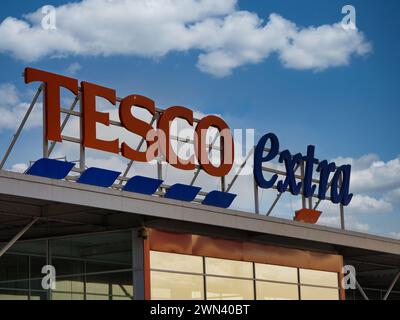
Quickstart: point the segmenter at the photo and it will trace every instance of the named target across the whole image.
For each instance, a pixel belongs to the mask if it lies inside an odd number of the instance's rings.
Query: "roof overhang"
[[[359,278],[363,285],[384,288],[390,283],[400,266],[400,241],[384,237],[282,219],[227,209],[218,208],[195,203],[191,203],[111,189],[91,186],[67,181],[55,180],[6,171],[0,171],[0,242],[8,241],[35,217],[39,217],[39,221],[25,234],[21,241],[26,240],[86,233],[128,229],[140,226],[145,226],[231,238],[245,239],[263,243],[275,243],[281,245],[342,254],[346,263],[356,266]],[[400,289],[400,284],[395,287]]]

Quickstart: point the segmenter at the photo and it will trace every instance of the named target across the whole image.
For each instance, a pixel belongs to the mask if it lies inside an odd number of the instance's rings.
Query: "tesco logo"
[[[83,81],[79,84],[77,79],[32,68],[25,68],[25,83],[40,82],[44,83],[44,121],[45,139],[62,142],[60,119],[60,89],[64,88],[76,95],[81,94],[81,144],[85,147],[117,154],[134,161],[143,162],[149,162],[162,155],[166,162],[181,170],[196,170],[196,162],[208,174],[217,177],[224,177],[231,171],[234,161],[234,141],[230,128],[222,118],[214,115],[209,115],[195,121],[193,111],[183,106],[172,106],[164,110],[157,110],[154,101],[148,97],[136,94],[132,94],[118,100],[114,89]],[[347,206],[351,201],[353,196],[350,192],[350,185],[351,165],[338,166],[325,160],[321,161],[314,157],[315,149],[312,145],[308,146],[306,156],[299,153],[293,154],[288,150],[280,151],[279,138],[271,132],[262,137],[254,148],[253,169],[254,178],[258,186],[265,189],[274,187],[282,193],[288,190],[294,195],[302,194],[306,198],[313,197],[317,191],[317,197],[322,200],[326,198],[326,193],[330,187],[330,201]],[[96,100],[99,96],[118,108],[120,123],[124,129],[143,138],[147,146],[145,151],[140,151],[134,148],[120,138],[112,140],[105,140],[97,138],[96,129],[96,124],[110,125],[110,114],[96,110]],[[194,151],[187,159],[183,159],[176,154],[171,143],[171,123],[177,119],[182,119],[194,129],[193,138]],[[206,141],[207,133],[210,128],[217,128],[220,138],[220,154],[218,164],[211,163],[209,153],[209,146]],[[280,181],[277,173],[265,179],[262,165],[275,159],[284,166],[286,173]],[[133,111],[133,106],[146,110],[151,114],[156,121],[155,129],[152,124],[138,118]],[[296,169],[300,166],[304,167],[304,174],[300,182],[295,174]],[[314,170],[316,165],[316,172],[319,176],[318,185],[313,184]]]

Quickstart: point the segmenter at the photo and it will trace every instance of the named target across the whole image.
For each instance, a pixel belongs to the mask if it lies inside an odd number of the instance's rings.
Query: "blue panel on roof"
[[[70,162],[55,160],[53,159],[43,158],[36,161],[26,172],[26,174],[31,175],[45,177],[55,179],[61,179],[65,178],[74,166],[75,164]]]
[[[110,187],[118,177],[121,173],[122,172],[118,172],[99,168],[93,167],[86,169],[81,175],[77,181],[79,183],[97,186],[104,187]]]
[[[150,178],[141,176],[135,176],[131,178],[127,181],[127,182],[123,188],[124,191],[128,191],[133,192],[150,195],[155,193],[160,186],[162,184],[163,180]]]
[[[203,199],[202,204],[214,206],[224,208],[228,208],[236,197],[237,195],[235,194],[223,192],[215,190],[208,193],[204,200]]]
[[[174,184],[166,191],[165,198],[176,199],[176,200],[187,201],[193,201],[198,193],[201,189],[202,188],[188,185],[178,184]]]

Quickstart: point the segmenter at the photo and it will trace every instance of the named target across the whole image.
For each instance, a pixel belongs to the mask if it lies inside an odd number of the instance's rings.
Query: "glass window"
[[[34,241],[18,241],[7,251],[10,253],[15,253],[27,255],[36,255],[45,257],[46,255],[47,248],[46,243],[48,243],[44,240],[36,240]]]
[[[125,296],[126,299],[131,300],[133,299],[133,286],[128,284],[113,284],[112,287],[112,294],[115,296],[120,296],[122,300]]]
[[[151,299],[158,300],[162,300],[166,299],[173,300],[190,300],[195,299],[200,300],[204,299],[204,280],[203,276],[197,275],[180,274],[158,271],[151,271]]]
[[[131,246],[131,232],[116,232],[114,233],[109,233],[90,235],[82,237],[75,237],[51,240],[51,247],[52,259],[57,258],[66,258],[84,261],[88,262],[88,267],[91,268],[89,261],[95,263],[94,270],[86,270],[90,272],[112,270],[118,269],[131,268],[132,263]]]
[[[299,300],[298,293],[298,287],[297,285],[266,282],[262,281],[257,281],[256,286],[257,300]]]
[[[29,289],[29,257],[27,256],[10,254],[6,254],[0,258],[0,288]]]
[[[339,290],[337,289],[314,287],[305,286],[301,286],[301,299],[304,300],[339,300]]]
[[[106,283],[102,283],[98,282],[95,280],[88,280],[88,281],[86,284],[86,288],[87,292],[92,293],[108,295],[110,293],[110,289],[108,284]]]
[[[59,291],[82,293],[84,292],[84,282],[83,277],[61,277],[63,278],[58,278],[56,281],[56,290]]]
[[[79,260],[73,260],[66,258],[59,258],[53,257],[51,263],[55,268],[57,277],[65,276],[80,275],[84,273],[84,262]]]
[[[97,295],[93,294],[90,294],[86,295],[86,300],[110,300],[110,296],[104,295]]]
[[[10,290],[0,289],[0,300],[28,300],[29,298],[29,293],[28,291],[20,290]]]
[[[56,289],[51,291],[51,297],[56,300],[107,299],[133,299],[132,262],[132,232],[128,232],[120,232],[96,234],[64,238],[52,239],[48,241],[27,241],[16,243],[0,260],[0,299],[30,299],[35,300],[46,299],[49,292],[41,287],[44,274],[41,272],[44,265],[48,264],[48,259],[56,270]],[[49,242],[51,257],[46,257]]]
[[[185,255],[181,254],[169,253],[154,251],[150,251],[150,263],[151,269],[165,270],[186,272],[195,273],[203,273],[203,258],[198,256]]]
[[[131,297],[117,296],[113,295],[115,296],[112,296],[112,300],[133,300],[133,298]]]
[[[208,258],[207,256],[206,261],[206,274],[229,276],[247,278],[253,278],[253,267],[251,262],[248,262],[229,260],[213,258]]]
[[[29,286],[30,288],[30,300],[46,299],[46,292],[42,289],[41,282],[43,275],[41,272],[42,267],[47,264],[46,261],[46,241],[41,240],[39,241],[19,241],[12,246],[0,260],[0,288],[4,288],[4,290],[0,289],[0,300],[9,299],[19,300],[22,299],[24,300],[29,298]],[[33,278],[37,278],[37,280],[33,280]]]
[[[46,260],[46,256],[42,257],[31,256],[30,259],[30,285],[32,290],[44,290],[41,283],[44,276],[44,274],[42,274],[42,268],[47,264]],[[32,295],[31,293],[31,297],[32,299]]]
[[[30,300],[47,300],[47,292],[45,291],[35,291],[31,290],[30,295]]]
[[[86,261],[85,263],[86,273],[90,273],[105,272],[117,270],[125,270],[131,268],[131,266],[127,266],[126,264],[120,264],[116,263],[116,264],[108,262],[100,262]]]
[[[254,300],[254,291],[253,280],[235,279],[224,278],[208,276],[206,277],[207,299],[210,300]]]
[[[273,265],[255,263],[255,269],[256,279],[276,281],[280,282],[284,282],[297,283],[298,279],[297,268],[293,268],[289,267]]]
[[[133,295],[132,278],[132,272],[117,272],[115,273],[111,273],[91,275],[86,276],[86,291],[89,293],[93,293],[111,295],[118,295],[131,297]]]
[[[61,292],[53,291],[52,294],[52,300],[84,300],[84,296],[83,294],[79,294],[67,292]]]
[[[88,300],[107,300],[112,299],[115,294],[122,298],[132,299],[133,295],[132,276],[132,267],[131,250],[132,244],[130,232],[117,232],[58,239],[55,239],[50,241],[52,255],[51,260],[56,269],[57,280],[56,287],[51,298],[56,299],[79,300],[85,298]]]
[[[318,271],[314,270],[304,269],[300,269],[300,283],[303,284],[334,287],[338,287],[338,274],[333,272]]]

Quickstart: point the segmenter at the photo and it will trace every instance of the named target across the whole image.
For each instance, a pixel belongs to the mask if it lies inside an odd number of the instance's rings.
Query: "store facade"
[[[278,137],[272,133],[264,134],[238,163],[234,163],[234,139],[227,123],[218,116],[212,114],[196,120],[192,109],[176,106],[160,109],[150,98],[134,94],[119,99],[114,89],[75,79],[27,67],[24,73],[25,83],[40,82],[39,86],[23,120],[0,162],[0,299],[75,299],[79,300],[156,299],[231,299],[238,300],[290,299],[297,300],[318,299],[379,298],[400,298],[400,241],[345,230],[345,207],[350,204],[353,195],[350,191],[351,166],[315,159],[315,146],[308,145],[306,154],[293,154],[280,146]],[[43,95],[43,126],[42,157],[30,162],[24,173],[5,171],[5,165],[31,112],[41,95]],[[127,162],[122,169],[87,166],[87,149],[123,156]],[[289,219],[280,219],[271,215],[282,195],[289,194],[301,197],[301,204]],[[322,211],[317,210],[322,201],[328,201],[337,206],[340,229],[316,225]],[[62,143],[69,143],[77,147],[78,161],[52,157],[53,150]],[[119,120],[110,120],[110,113],[95,110],[97,98],[103,98],[119,109]],[[96,132],[98,124],[116,127],[124,132],[117,139],[107,140]],[[190,138],[172,134],[172,122],[179,119],[192,129]],[[344,285],[344,266],[352,266],[357,272],[355,284],[348,290]],[[61,107],[61,87],[75,96],[69,109]],[[77,127],[74,137],[63,132],[70,118],[75,118]],[[131,169],[134,163],[151,166],[144,176]],[[246,209],[233,209],[235,199],[243,196]],[[267,203],[261,199],[264,190],[275,192],[274,198]],[[238,183],[245,167],[250,181],[244,187]],[[134,112],[137,108],[145,110],[150,117],[145,121]],[[182,160],[175,149],[180,146],[191,154]],[[180,172],[167,182],[168,167]],[[200,173],[206,174],[205,185],[197,185]],[[214,132],[213,141],[207,142],[210,127]],[[136,147],[128,134],[136,135]]]
[[[166,299],[255,300],[337,300],[344,297],[344,293],[340,288],[340,280],[343,261],[341,255],[327,254],[241,241],[235,241],[190,234],[177,234],[152,229],[148,240],[149,244],[150,288],[149,298],[154,299]]]
[[[341,256],[246,242],[235,241],[188,234],[167,232],[155,229],[145,229],[149,234],[148,238],[143,240],[144,250],[143,280],[145,299],[195,300],[276,300],[323,299],[336,300],[344,297],[344,291],[340,289],[340,280],[343,261]],[[99,233],[32,241],[24,241],[16,245],[0,259],[0,300],[9,299],[36,300],[40,299],[63,300],[134,300],[133,262],[132,260],[138,229],[124,231]],[[42,285],[44,276],[41,269],[45,265],[54,265],[56,272],[56,287],[45,290]]]

